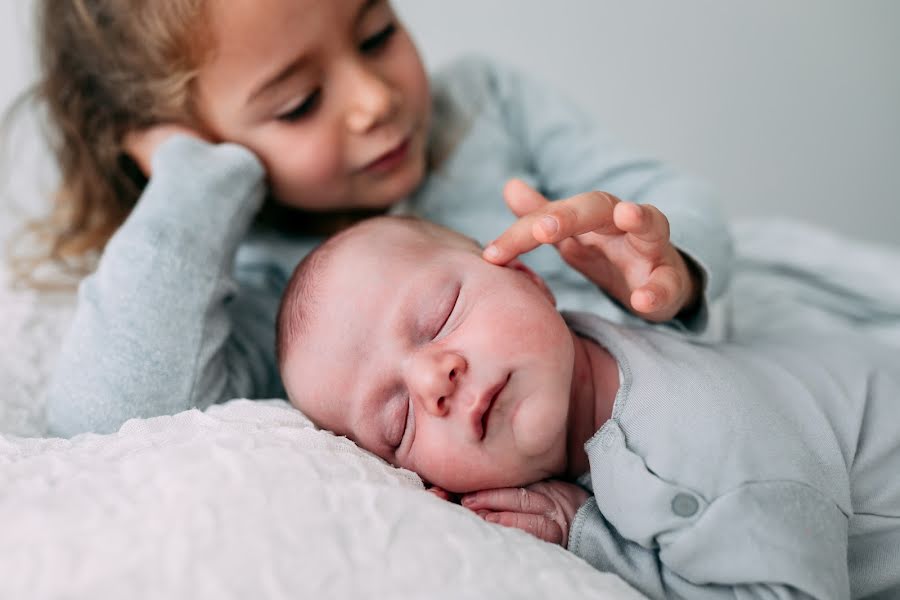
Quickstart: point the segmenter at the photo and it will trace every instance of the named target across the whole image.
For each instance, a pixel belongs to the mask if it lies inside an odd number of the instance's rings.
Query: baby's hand
[[[450,502],[454,502],[454,500],[450,493],[443,489],[437,486],[426,486],[426,491],[443,500]]]
[[[186,126],[175,124],[160,124],[141,130],[133,131],[127,134],[123,140],[124,150],[135,162],[147,177],[151,177],[153,155],[164,142],[176,135],[186,135],[201,139],[206,139],[199,132]]]
[[[470,509],[489,522],[520,529],[546,541],[567,547],[570,526],[578,510],[590,496],[585,490],[574,484],[556,480],[545,480],[523,488],[504,488],[485,490],[464,495],[461,502],[463,506]]]
[[[553,203],[521,180],[510,180],[503,191],[505,199],[512,212],[520,218],[484,250],[484,258],[496,264],[505,264],[518,256],[543,244],[554,244],[565,261],[638,316],[651,321],[664,322],[695,306],[700,293],[700,276],[671,243],[668,220],[663,213],[653,206],[624,202],[605,192],[587,192]]]

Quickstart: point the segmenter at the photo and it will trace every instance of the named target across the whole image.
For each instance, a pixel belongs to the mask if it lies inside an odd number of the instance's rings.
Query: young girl
[[[284,395],[274,359],[274,320],[281,291],[294,264],[324,237],[361,219],[386,212],[416,214],[487,242],[489,234],[508,223],[509,229],[485,250],[485,259],[501,264],[546,243],[524,260],[547,280],[565,308],[579,308],[599,285],[618,305],[647,320],[703,331],[707,304],[721,293],[728,279],[731,251],[729,235],[706,188],[652,160],[625,151],[558,96],[503,67],[478,59],[460,60],[428,81],[416,48],[386,0],[169,0],[162,2],[80,0],[64,3],[40,0],[42,78],[38,89],[57,134],[54,143],[62,177],[57,209],[49,222],[57,226],[51,256],[68,258],[104,249],[97,271],[83,281],[72,329],[64,343],[48,397],[48,424],[54,435],[114,431],[128,418],[172,413],[232,398]],[[573,265],[587,277],[572,276],[562,260]],[[519,220],[509,217],[500,193]]]

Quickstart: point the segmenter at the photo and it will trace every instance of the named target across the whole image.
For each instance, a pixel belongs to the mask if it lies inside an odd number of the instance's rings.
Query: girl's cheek
[[[340,152],[336,141],[327,136],[308,136],[294,135],[282,137],[277,143],[267,144],[261,157],[277,187],[301,187],[316,188],[331,183],[342,175]]]
[[[285,160],[289,162],[290,171],[300,177],[314,185],[324,185],[343,175],[343,171],[340,159],[340,154],[335,140],[325,139],[318,143],[299,143],[294,147],[285,148]]]

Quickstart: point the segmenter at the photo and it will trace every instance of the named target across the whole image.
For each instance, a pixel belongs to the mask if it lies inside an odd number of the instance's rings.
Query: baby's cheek
[[[484,484],[491,482],[490,469],[490,461],[480,460],[474,457],[461,446],[449,442],[433,446],[429,446],[427,450],[419,448],[415,459],[409,461],[409,466],[404,467],[415,472],[430,484],[439,486],[449,491],[459,493],[480,489],[492,486]]]
[[[516,447],[520,454],[527,459],[542,459],[551,457],[565,448],[568,407],[568,403],[565,398],[556,398],[547,390],[542,390],[533,397],[526,399],[521,410],[517,412],[513,425],[515,433]]]

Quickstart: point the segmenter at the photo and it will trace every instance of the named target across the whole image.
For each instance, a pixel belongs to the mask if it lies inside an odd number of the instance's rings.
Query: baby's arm
[[[624,150],[622,145],[558,93],[511,70],[492,64],[490,70],[508,126],[521,141],[523,149],[529,155],[535,186],[540,193],[553,200],[569,198],[589,191],[605,191],[625,201],[652,205],[664,214],[669,224],[671,243],[699,269],[702,287],[699,308],[694,318],[684,323],[696,331],[705,328],[706,307],[724,292],[731,274],[733,255],[731,236],[715,195],[706,184],[681,174],[659,161]]]
[[[558,481],[544,481],[524,489],[487,490],[465,496],[462,503],[489,521],[522,529],[546,541],[560,543],[601,570],[616,573],[651,598],[839,598],[850,597],[846,552],[847,520],[835,505],[807,487],[784,482],[751,485],[726,495],[710,505],[696,522],[685,527],[674,526],[668,531],[661,531],[647,544],[625,538],[600,512],[595,498],[582,491],[587,500],[578,508],[571,506],[579,497],[567,494],[578,486]],[[782,530],[774,531],[753,518],[755,510],[764,510],[768,522],[782,523]],[[560,537],[548,522],[562,525],[564,535]]]
[[[261,276],[251,283],[256,288],[240,287],[231,274],[235,253],[262,202],[264,191],[263,167],[249,151],[232,145],[215,146],[183,136],[167,141],[155,155],[153,175],[137,206],[108,244],[97,271],[82,282],[73,326],[64,342],[48,393],[48,425],[51,434],[69,436],[86,431],[107,432],[116,430],[126,419],[170,414],[234,397],[261,396],[278,386],[272,379],[272,320],[278,304],[278,289],[269,289]]]

